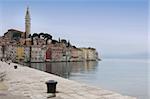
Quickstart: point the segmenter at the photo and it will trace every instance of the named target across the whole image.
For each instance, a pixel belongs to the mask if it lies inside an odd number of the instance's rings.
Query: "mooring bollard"
[[[47,86],[47,93],[56,93],[56,86],[57,82],[53,80],[50,80],[46,82]]]
[[[14,65],[14,69],[17,69],[17,65]]]

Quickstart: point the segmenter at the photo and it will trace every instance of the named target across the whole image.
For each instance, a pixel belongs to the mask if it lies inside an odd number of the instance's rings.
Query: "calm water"
[[[122,60],[112,59],[114,60],[106,59],[108,60],[103,60],[99,62],[71,62],[65,63],[67,62],[55,63],[32,63],[29,65],[33,68],[35,68],[46,72],[55,74],[59,76],[73,80],[80,82],[83,82],[89,84],[93,86],[97,86],[105,89],[115,91],[125,95],[134,96],[138,97],[138,99],[149,99],[148,96],[148,61],[144,60]]]

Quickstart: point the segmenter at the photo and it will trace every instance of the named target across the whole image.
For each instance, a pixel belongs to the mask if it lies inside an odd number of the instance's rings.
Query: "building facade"
[[[30,58],[31,60],[30,55],[30,47],[28,46],[24,46],[24,55],[25,53],[24,58],[24,62],[30,62]]]
[[[33,47],[32,45],[31,54],[31,62],[45,62],[45,59],[46,55],[45,57],[46,49],[42,46],[38,45],[34,45]]]
[[[16,61],[16,49],[17,47],[13,45],[8,45],[6,46],[5,47],[5,55],[6,59],[14,61]]]
[[[96,61],[98,56],[97,55],[96,49],[92,48],[81,48],[82,52],[83,52],[82,55],[83,56],[83,60],[88,61]]]
[[[46,61],[54,62],[59,61],[63,61],[63,50],[62,46],[53,44],[49,45],[49,46],[46,51]]]
[[[16,62],[24,62],[25,56],[24,46],[17,46],[16,49]]]
[[[17,30],[13,29],[9,29],[4,35],[4,37],[10,39],[10,40],[14,40],[19,41],[20,39],[20,38],[24,37],[24,32]]]
[[[69,39],[68,41],[65,39],[59,39],[58,41],[54,39],[51,38],[53,37],[49,34],[47,33],[43,33],[37,34],[39,33],[33,33],[35,34],[31,35],[31,20],[30,16],[29,7],[27,7],[25,18],[25,32],[20,31],[15,29],[10,29],[4,34],[5,35],[0,37],[0,58],[5,58],[14,62],[45,62],[45,61],[49,62],[53,62],[72,61],[88,61],[95,60],[98,58],[98,54],[94,48],[78,48],[74,46],[71,45]]]

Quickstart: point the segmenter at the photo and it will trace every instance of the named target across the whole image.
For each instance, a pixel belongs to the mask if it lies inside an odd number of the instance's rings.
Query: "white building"
[[[32,45],[31,56],[31,62],[45,62],[45,56],[46,50],[43,48],[41,47],[43,46],[37,45],[33,46]]]
[[[81,49],[83,53],[82,52],[83,58],[85,61],[93,61],[97,60],[97,54],[96,49],[92,48],[81,48]]]
[[[4,49],[5,53],[4,51],[4,57],[9,60],[13,60],[11,61],[16,60],[16,47],[13,45],[8,45],[6,46],[5,47],[5,51]]]
[[[30,47],[26,46],[28,47],[24,47],[24,51],[25,55],[24,62],[29,62],[30,60]]]

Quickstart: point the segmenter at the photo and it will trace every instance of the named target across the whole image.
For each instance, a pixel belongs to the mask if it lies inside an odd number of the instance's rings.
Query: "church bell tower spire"
[[[25,18],[25,37],[26,39],[29,35],[31,30],[31,20],[29,11],[29,7],[27,7]]]

